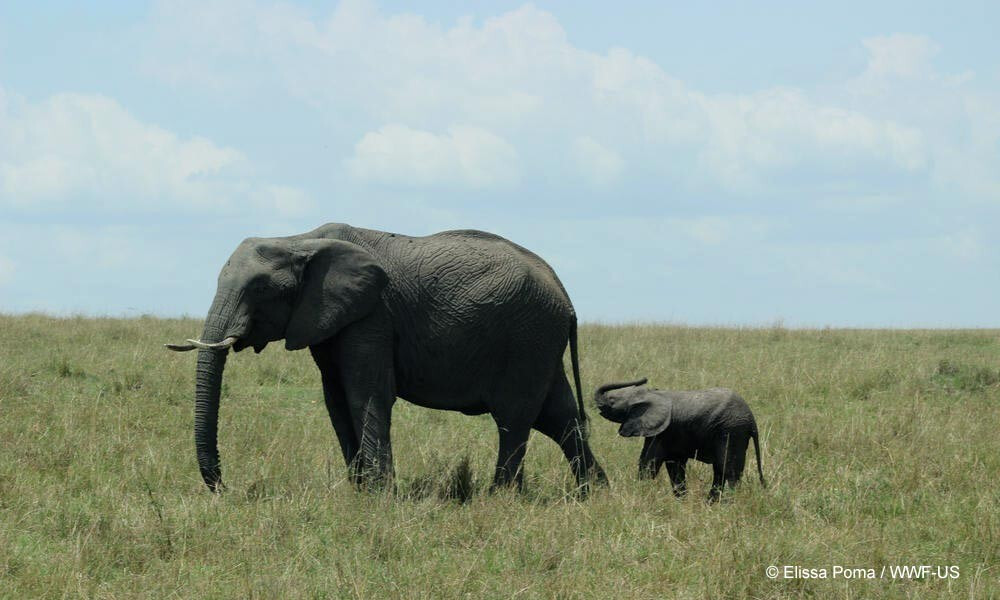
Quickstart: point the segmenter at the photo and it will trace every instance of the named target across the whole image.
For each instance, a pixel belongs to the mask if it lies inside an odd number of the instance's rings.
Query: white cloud
[[[675,221],[675,225],[689,236],[703,244],[716,245],[726,241],[733,233],[734,224],[732,220],[716,217],[705,217],[684,221]]]
[[[100,95],[60,93],[35,104],[0,94],[0,150],[0,205],[23,210],[49,210],[87,207],[98,210],[134,211],[192,209],[220,211],[233,210],[251,200],[256,207],[284,214],[292,206],[299,211],[310,202],[301,192],[282,186],[251,186],[249,161],[237,150],[220,146],[202,137],[183,138],[161,127],[138,120],[113,99]]]
[[[102,270],[118,270],[142,261],[141,242],[141,235],[125,227],[106,227],[93,229],[69,226],[52,226],[46,228],[44,237],[48,240],[50,252],[64,268],[96,268]]]
[[[795,248],[786,248],[774,256],[780,263],[778,268],[796,281],[806,281],[813,285],[831,286],[847,289],[865,289],[870,291],[883,292],[892,289],[893,279],[885,274],[886,268],[872,265],[871,256],[876,255],[885,258],[889,256],[895,257],[901,252],[896,242],[887,244],[804,244]]]
[[[276,217],[287,218],[300,217],[308,214],[315,209],[316,204],[306,192],[294,187],[278,185],[266,185],[251,193],[257,208],[267,213],[273,213]]]
[[[907,34],[894,34],[885,36],[876,36],[865,39],[863,43],[869,52],[869,59],[865,77],[876,78],[893,77],[912,78],[926,75],[932,58],[940,51],[940,46],[926,36]]]
[[[73,193],[101,194],[111,190],[121,190],[135,195],[127,200],[129,205],[146,202],[164,196],[177,197],[192,204],[209,203],[212,194],[199,179],[207,178],[242,161],[243,157],[233,149],[218,147],[201,137],[184,140],[161,128],[139,122],[112,99],[97,95],[58,94],[37,105],[22,104],[5,117],[2,136],[9,141],[0,152],[0,189],[5,203],[22,207],[64,204],[73,200]]]
[[[975,86],[975,74],[969,71],[952,74],[941,73],[934,67],[933,58],[942,50],[938,44],[924,35],[894,34],[869,38],[862,42],[869,53],[867,68],[856,78],[844,84],[842,94],[845,103],[918,134],[922,140],[928,183],[953,200],[963,197],[1000,204],[1000,100],[1000,96]],[[908,144],[896,135],[898,151],[905,155]],[[909,153],[916,163],[917,154]]]
[[[668,179],[742,192],[781,188],[782,176],[803,169],[826,182],[837,183],[872,172],[919,173],[933,163],[933,145],[923,130],[826,95],[822,100],[802,88],[782,87],[736,94],[706,94],[676,79],[650,60],[619,47],[601,55],[573,46],[555,16],[530,5],[476,23],[466,17],[447,29],[414,15],[383,15],[371,2],[344,0],[326,17],[315,17],[297,9],[267,4],[236,4],[227,1],[161,4],[151,26],[157,37],[173,42],[149,55],[150,69],[174,80],[198,62],[189,83],[207,79],[238,89],[263,85],[284,89],[334,120],[363,118],[369,131],[386,123],[406,123],[406,128],[369,132],[358,145],[352,164],[355,174],[374,180],[408,181],[420,185],[444,180],[479,186],[498,179],[492,168],[480,177],[463,172],[445,178],[443,164],[455,164],[455,141],[437,133],[459,125],[483,129],[518,151],[524,178],[549,176],[554,158],[573,147],[573,160],[598,182],[613,182],[626,160]],[[868,39],[871,74],[913,74],[937,51],[933,42],[913,35]],[[628,148],[628,155],[615,158],[582,140],[598,140],[606,148]],[[390,150],[395,163],[382,167],[367,161]],[[392,134],[407,145],[399,150],[383,147]],[[235,59],[253,60],[254,69],[232,68]],[[428,157],[405,154],[425,146],[432,150]]]
[[[10,282],[13,278],[15,270],[15,263],[10,259],[0,255],[0,286]]]
[[[572,155],[580,174],[587,180],[595,185],[607,185],[614,182],[621,174],[624,168],[624,161],[616,152],[607,148],[589,136],[581,136],[574,140],[571,150]]]
[[[15,223],[0,219],[0,286],[5,264],[16,269],[6,286],[0,287],[0,311],[43,310],[65,315],[80,312],[101,315],[140,314],[147,311],[165,314],[202,314],[210,301],[218,271],[233,248],[248,233],[220,226],[217,220],[200,224],[196,218],[181,227],[166,226],[147,218],[143,223],[112,225],[97,223],[53,224],[36,219]],[[10,262],[5,263],[2,257],[10,257]]]
[[[457,126],[449,128],[448,133],[439,135],[399,125],[392,124],[367,134],[356,144],[354,156],[346,163],[351,173],[361,179],[380,182],[423,186],[446,185],[485,188],[514,183],[520,178],[520,166],[517,152],[510,144],[498,136],[482,128]]]
[[[966,228],[942,235],[930,241],[930,247],[960,260],[971,262],[989,255],[987,244],[983,242],[983,237],[978,229],[973,227]]]
[[[640,217],[614,217],[598,219],[576,219],[560,222],[558,228],[562,232],[566,232],[565,237],[558,239],[561,245],[593,245],[604,248],[626,246],[632,253],[672,257],[679,260],[689,253],[700,253],[713,247],[726,247],[735,248],[758,243],[765,240],[775,232],[787,227],[784,219],[734,215],[704,215],[683,218],[658,216]],[[620,260],[617,255],[608,253],[608,261]],[[545,237],[540,231],[537,237]],[[546,227],[550,224],[539,224]]]
[[[905,203],[905,198],[899,195],[879,194],[861,194],[863,195],[848,196],[838,195],[822,198],[815,201],[815,206],[824,210],[843,213],[876,213],[900,207]]]
[[[708,173],[719,176],[732,187],[756,189],[759,178],[775,170],[816,167],[842,178],[867,164],[906,171],[916,171],[926,164],[925,148],[920,132],[894,123],[870,118],[858,112],[814,103],[799,89],[773,89],[753,94],[703,99],[709,132],[700,157]]]

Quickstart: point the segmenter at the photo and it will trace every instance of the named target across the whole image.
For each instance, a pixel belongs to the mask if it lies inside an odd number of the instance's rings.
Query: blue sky
[[[1000,5],[993,3],[761,3],[596,3],[445,2],[414,4],[401,2],[279,3],[222,0],[205,2],[7,3],[0,5],[0,311],[125,316],[143,314],[203,316],[211,299],[218,270],[244,237],[293,234],[331,220],[416,235],[467,227],[491,230],[537,251],[558,270],[584,321],[658,320],[689,324],[923,327],[997,327],[1000,255],[1000,40]]]

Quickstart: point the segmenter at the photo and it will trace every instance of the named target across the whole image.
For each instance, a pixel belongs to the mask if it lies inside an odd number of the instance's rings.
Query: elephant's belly
[[[431,390],[407,389],[402,385],[397,393],[400,398],[418,406],[435,409],[455,411],[470,415],[479,415],[487,413],[489,409],[485,402],[475,398],[440,390]]]
[[[420,345],[399,347],[395,359],[395,377],[398,397],[422,407],[460,412],[471,415],[478,415],[491,412],[490,406],[497,401],[496,390],[502,386],[502,381],[511,377],[505,370],[501,360],[489,360],[476,356],[475,352],[449,347],[434,340],[423,340]],[[475,337],[471,331],[467,337]]]
[[[693,458],[700,460],[701,450],[701,445],[698,439],[682,428],[670,428],[659,435],[660,449],[663,457],[669,460],[685,460]]]
[[[703,463],[710,464],[714,464],[715,460],[715,455],[713,450],[709,449],[697,449],[694,453],[693,458],[698,461]]]
[[[422,331],[398,337],[394,355],[397,396],[420,406],[475,415],[493,412],[512,405],[537,414],[538,407],[545,397],[554,366],[558,363],[566,342],[564,333],[550,334],[541,325],[533,326],[530,334],[524,331],[525,327],[509,325],[514,320],[503,315],[488,319],[480,313],[494,313],[483,306],[446,320],[447,329]],[[507,323],[506,328],[498,331],[499,324]]]

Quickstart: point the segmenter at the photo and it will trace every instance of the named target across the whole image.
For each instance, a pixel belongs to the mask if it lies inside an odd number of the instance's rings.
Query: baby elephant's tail
[[[758,438],[758,432],[756,428],[752,431],[751,435],[754,445],[757,462],[757,468],[760,482],[763,487],[767,487],[767,485],[762,472],[761,459],[761,455]]]

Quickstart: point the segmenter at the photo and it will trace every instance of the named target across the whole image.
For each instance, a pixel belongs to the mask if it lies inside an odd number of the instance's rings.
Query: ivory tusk
[[[177,352],[183,352],[190,351],[196,349],[195,345],[187,344],[172,344],[168,343],[163,345],[168,349]]]
[[[231,336],[220,342],[214,343],[205,343],[198,340],[191,339],[187,339],[188,344],[165,344],[165,347],[173,351],[182,352],[197,349],[220,350],[227,350],[236,342],[238,338]]]
[[[230,336],[220,342],[214,343],[205,343],[198,340],[190,339],[185,340],[190,344],[199,349],[220,350],[224,350],[228,349],[237,341],[237,337]]]

